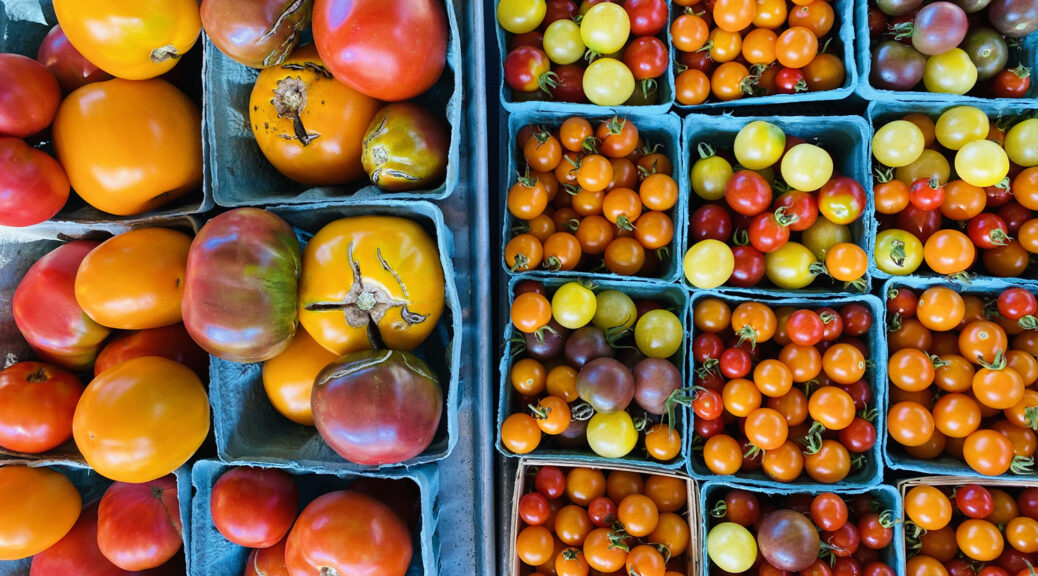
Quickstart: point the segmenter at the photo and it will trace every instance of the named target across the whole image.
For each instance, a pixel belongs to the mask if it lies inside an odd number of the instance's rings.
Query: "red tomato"
[[[930,211],[936,210],[941,207],[945,199],[945,191],[943,186],[935,178],[920,178],[914,181],[910,188],[910,203],[919,210]]]
[[[809,90],[808,89],[804,74],[800,69],[783,67],[778,72],[775,78],[776,90],[782,94],[793,94]]]
[[[734,260],[734,270],[728,282],[733,286],[742,287],[751,287],[756,285],[762,280],[765,273],[765,259],[763,254],[751,245],[731,247]]]
[[[15,138],[0,137],[0,226],[24,227],[34,225],[45,221],[54,216],[66,203],[70,188],[68,177],[60,164],[45,152],[29,146],[22,140]]]
[[[104,371],[125,361],[142,356],[161,356],[183,364],[196,373],[203,381],[207,380],[209,371],[209,355],[191,339],[182,323],[169,326],[124,333],[114,338],[100,351],[94,364],[94,376],[98,375]]]
[[[322,60],[337,79],[356,90],[374,98],[389,101],[407,100],[425,92],[436,83],[445,67],[448,41],[448,21],[443,3],[437,0],[315,0],[313,7],[313,37]]]
[[[505,78],[511,88],[519,92],[534,92],[543,87],[547,89],[548,85],[544,83],[550,70],[550,62],[545,52],[539,48],[528,46],[521,46],[510,52],[507,56],[503,65]]]
[[[303,510],[289,534],[286,549],[286,564],[292,574],[317,574],[319,570],[342,574],[366,574],[384,576],[404,576],[407,572],[413,553],[410,531],[399,517],[383,504],[365,495],[349,490],[340,490],[323,495],[312,502]]]
[[[557,77],[557,83],[555,87],[551,89],[551,93],[554,100],[562,102],[581,103],[587,102],[586,96],[583,90],[583,78],[584,68],[576,65],[565,65],[557,67],[554,71]]]
[[[788,242],[790,233],[789,224],[794,218],[783,209],[777,212],[764,212],[756,216],[751,220],[748,231],[750,242],[756,249],[765,254],[773,252],[781,248]]]
[[[754,216],[764,211],[772,203],[772,190],[770,184],[758,173],[747,170],[740,170],[730,177],[725,187],[725,199],[730,207],[736,212],[745,216]]]
[[[56,79],[42,64],[24,56],[11,53],[0,53],[0,136],[28,137],[46,128],[54,119],[61,96],[60,88]]]
[[[0,447],[17,452],[38,453],[56,448],[72,437],[72,421],[78,401],[84,389],[82,383],[70,372],[38,362],[19,362],[0,372]]]
[[[1031,83],[1030,75],[1031,71],[1027,67],[1019,66],[1015,68],[1002,70],[993,80],[993,88],[996,97],[1003,98],[1021,98],[1025,96],[1030,87]]]
[[[247,561],[246,568],[244,576],[291,576],[287,569],[285,557],[287,537],[271,547],[259,549],[253,549]]]
[[[866,198],[864,190],[860,184],[852,178],[843,176],[831,179],[819,190],[817,200],[820,213],[827,219],[835,224],[848,225],[854,222],[860,218],[865,208]]]
[[[242,546],[260,548],[272,546],[285,537],[291,527],[297,511],[299,498],[298,489],[292,476],[282,470],[241,467],[228,470],[214,483],[210,504],[213,521],[218,531],[227,539]]]
[[[666,72],[669,61],[669,57],[667,49],[663,42],[654,36],[643,36],[636,39],[624,48],[623,61],[632,73],[636,80],[642,80],[660,77]]]
[[[97,544],[107,559],[124,570],[145,570],[161,566],[173,557],[182,546],[182,524],[175,476],[169,475],[146,483],[136,484],[116,482],[107,489],[98,506]]]
[[[797,218],[789,225],[790,231],[803,231],[809,228],[816,222],[819,212],[819,208],[814,194],[795,190],[791,190],[777,197],[771,207],[776,210],[780,207],[785,207],[787,213]]]
[[[1006,223],[1002,218],[995,214],[987,213],[982,213],[970,219],[967,225],[967,233],[976,247],[986,249],[1007,245],[1010,239]]]
[[[61,540],[42,552],[32,557],[30,576],[64,576],[72,574],[79,576],[123,576],[125,572],[110,562],[102,553],[98,546],[98,503],[94,502],[84,507],[74,526]]]
[[[632,37],[645,36],[655,36],[667,25],[668,12],[665,0],[628,0],[622,4],[630,19],[630,33]]]
[[[44,38],[40,46],[36,59],[48,69],[58,81],[62,92],[66,94],[84,85],[94,82],[110,79],[111,75],[99,68],[84,57],[70,42],[59,25],[55,25]]]

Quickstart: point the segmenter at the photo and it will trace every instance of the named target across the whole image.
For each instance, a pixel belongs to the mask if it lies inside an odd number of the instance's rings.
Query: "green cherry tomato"
[[[592,290],[576,282],[568,282],[557,289],[551,300],[552,316],[561,326],[573,330],[580,328],[590,323],[597,310],[597,302],[596,297]]]
[[[799,191],[812,192],[821,188],[832,177],[833,169],[833,162],[831,156],[823,149],[813,144],[803,143],[790,148],[782,158],[780,169],[783,178],[790,187]]]
[[[546,13],[546,0],[501,0],[497,7],[497,16],[499,24],[507,31],[514,34],[521,34],[532,31],[539,27]]]
[[[987,138],[990,126],[989,119],[984,112],[972,106],[957,106],[944,111],[937,120],[935,127],[936,140],[943,146],[951,150],[959,150],[967,143],[976,140],[982,140]]]
[[[1009,159],[1004,149],[995,142],[988,140],[976,140],[968,143],[955,154],[955,169],[959,177],[969,184],[980,187],[994,186],[1003,180],[1007,176],[1009,169]]]
[[[872,142],[873,156],[881,163],[887,166],[894,167],[906,166],[917,160],[924,150],[925,144],[925,138],[920,128],[911,122],[903,120],[896,120],[886,124],[875,132]]]
[[[929,92],[938,93],[965,94],[971,90],[976,83],[978,74],[977,69],[965,51],[959,48],[954,48],[948,51],[928,58],[925,66],[923,79],[925,87]]]
[[[1007,132],[1005,140],[1005,149],[1011,161],[1025,168],[1038,166],[1038,118],[1030,118],[1015,125]]]
[[[753,121],[742,128],[736,136],[734,144],[734,153],[737,161],[744,167],[751,170],[758,170],[766,168],[778,162],[785,150],[786,137],[782,129],[771,123],[763,121]]]
[[[806,287],[812,283],[815,276],[811,270],[811,265],[818,261],[812,252],[807,247],[800,243],[790,241],[777,250],[765,255],[765,273],[769,280],[779,288],[788,289],[798,289]]]
[[[732,574],[737,574],[748,571],[753,565],[757,556],[757,545],[755,539],[748,529],[739,524],[732,522],[724,522],[713,527],[707,535],[707,550],[709,558],[721,569]]]
[[[580,24],[580,33],[584,45],[591,50],[600,54],[612,54],[620,51],[626,43],[630,34],[630,20],[626,11],[619,4],[606,2],[595,5],[584,14]]]
[[[723,198],[726,185],[733,173],[733,168],[727,160],[715,155],[697,160],[693,166],[691,173],[691,182],[694,192],[700,197],[709,201],[716,201]]]
[[[633,301],[628,295],[616,290],[606,290],[596,295],[597,305],[595,314],[592,320],[593,324],[603,331],[619,327],[628,328],[634,326],[637,316],[637,310]]]
[[[592,103],[602,106],[616,106],[624,104],[635,91],[635,82],[634,77],[629,68],[621,62],[613,58],[602,57],[597,59],[588,66],[584,73],[582,84],[585,95]],[[604,6],[613,4],[601,4],[596,6]]]
[[[628,412],[622,410],[614,413],[596,413],[588,422],[586,435],[589,446],[596,454],[608,458],[622,458],[631,452],[637,444],[638,434],[631,417]]]
[[[734,270],[734,256],[730,247],[719,240],[707,239],[698,242],[689,249],[684,257],[683,268],[686,279],[695,287],[704,289],[715,288],[725,283],[730,277]]]
[[[897,229],[889,229],[881,232],[877,235],[874,253],[875,263],[880,270],[891,275],[905,275],[913,273],[921,265],[923,258],[923,245],[916,236],[906,231]]]
[[[543,47],[551,62],[562,65],[571,64],[578,61],[583,57],[585,49],[580,32],[580,27],[573,20],[565,19],[560,19],[549,25],[544,33]]]
[[[658,309],[644,313],[638,320],[635,329],[635,340],[637,347],[641,353],[648,357],[665,359],[674,355],[681,346],[683,339],[683,328],[677,316],[668,310]]]
[[[801,241],[819,261],[824,261],[830,248],[836,244],[852,242],[852,235],[848,226],[834,223],[827,218],[818,218],[814,224],[802,233]]]

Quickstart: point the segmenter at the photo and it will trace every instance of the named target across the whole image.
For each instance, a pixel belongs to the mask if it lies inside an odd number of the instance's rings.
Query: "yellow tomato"
[[[303,329],[299,329],[288,348],[277,356],[263,363],[262,378],[267,395],[275,409],[285,417],[301,425],[314,426],[314,421],[311,405],[311,393],[316,377],[327,365],[336,360],[337,356],[320,345]]]
[[[58,22],[72,45],[90,62],[115,77],[133,80],[154,78],[172,69],[178,61],[197,41],[201,28],[199,5],[196,0],[54,0],[53,5]]]
[[[75,524],[80,514],[82,502],[79,492],[64,474],[47,468],[33,468],[17,465],[8,465],[0,469],[0,560],[6,561],[26,558],[47,549],[64,537]]]
[[[299,318],[304,328],[319,344],[338,355],[373,348],[368,328],[390,349],[410,351],[418,347],[434,329],[443,311],[445,292],[444,274],[435,242],[420,225],[409,219],[390,216],[360,216],[339,219],[322,228],[310,241],[305,250],[299,289]]]
[[[122,482],[141,483],[156,479],[171,473],[193,456],[207,436],[209,429],[209,404],[205,389],[198,377],[188,367],[166,358],[147,356],[128,360],[103,372],[90,383],[81,397],[73,419],[73,435],[77,446],[90,466],[103,476]]]
[[[121,216],[140,214],[160,207],[198,188],[202,183],[201,114],[196,105],[174,86],[161,79],[138,81],[115,79],[86,85],[71,94],[62,102],[52,126],[55,149],[74,189],[87,203],[102,211]]]
[[[188,254],[192,238],[181,232],[160,228],[145,228],[127,232],[109,239],[87,254],[79,268],[75,280],[76,300],[91,319],[107,327],[129,330],[149,329],[172,325],[181,322],[181,301]]]
[[[705,289],[715,288],[727,282],[734,270],[734,256],[730,247],[726,244],[717,240],[707,239],[698,242],[690,248],[684,256],[683,269],[687,281],[695,287]]]

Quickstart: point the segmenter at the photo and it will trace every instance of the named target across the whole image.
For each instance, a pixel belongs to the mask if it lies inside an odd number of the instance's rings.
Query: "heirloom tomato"
[[[124,570],[146,570],[160,566],[170,560],[181,548],[183,527],[180,512],[176,477],[170,474],[154,480],[137,484],[115,482],[105,491],[97,510],[97,543],[102,554],[113,564]]]
[[[265,391],[275,409],[285,417],[301,425],[313,426],[314,422],[311,403],[311,394],[315,379],[324,368],[335,360],[338,356],[320,345],[303,329],[298,329],[290,345],[280,354],[264,362],[262,370],[262,377]]]
[[[445,296],[445,281],[439,253],[434,240],[417,222],[399,217],[373,215],[343,218],[327,224],[309,241],[304,254],[299,290],[298,312],[301,323],[313,339],[332,352],[339,354],[375,348],[380,342],[390,349],[410,351],[418,347],[435,328],[443,311]]]
[[[104,372],[90,383],[77,406],[73,423],[73,433],[77,446],[90,466],[102,475],[117,481],[138,483],[150,481],[170,473],[189,459],[201,445],[209,432],[209,404],[205,389],[198,377],[189,369],[174,361],[159,357],[142,357],[126,361]]]
[[[74,280],[81,261],[100,243],[84,240],[77,240],[58,247],[40,259],[26,272],[14,294],[12,307],[15,323],[24,338],[43,360],[74,371],[86,370],[93,362],[110,330],[92,320],[77,303],[74,290]]]
[[[65,204],[69,195],[70,184],[64,170],[56,160],[41,150],[31,147],[18,138],[0,137],[0,226],[24,227],[34,225],[45,221],[54,216]]]
[[[38,453],[53,449],[70,439],[72,434],[72,420],[76,405],[84,389],[82,383],[70,372],[38,362],[20,362],[0,371],[0,447],[16,452]]]
[[[220,51],[237,62],[255,68],[264,68],[282,63],[296,47],[304,30],[310,24],[313,0],[266,0],[244,3],[233,0],[202,0],[200,8],[200,19],[207,36]]]
[[[440,184],[446,173],[450,143],[450,129],[445,122],[419,105],[412,103],[396,103],[385,106],[374,116],[363,138],[362,164],[372,183],[387,191],[407,191],[425,187],[432,188]]]
[[[54,120],[53,135],[57,156],[66,171],[72,187],[87,203],[104,212],[122,216],[140,214],[160,207],[198,188],[202,182],[201,111],[186,95],[164,80],[129,81],[118,79],[94,83],[76,90],[63,101]]]
[[[169,326],[120,334],[109,341],[99,353],[94,364],[94,376],[129,359],[145,356],[161,356],[185,365],[197,374],[200,379],[207,380],[209,372],[209,355],[197,345],[187,332],[183,324],[179,323]]]
[[[194,0],[145,0],[134,2],[124,2],[120,0],[102,0],[91,2],[80,2],[76,0],[54,0],[54,10],[59,23],[71,43],[85,58],[113,76],[129,80],[142,80],[156,77],[172,69],[178,61],[197,41],[201,28],[198,2]],[[151,102],[156,108],[162,105]]]
[[[111,79],[111,75],[104,71],[88,60],[71,44],[59,25],[55,25],[44,38],[39,48],[36,59],[48,69],[57,80],[63,93],[67,94],[84,85],[94,82]]]
[[[60,89],[56,80],[43,65],[27,57],[11,53],[0,53],[0,136],[9,136],[24,138],[35,134],[50,125],[56,113],[61,97]]]
[[[378,101],[334,79],[312,44],[298,47],[284,63],[261,71],[252,90],[249,105],[250,124],[260,150],[274,168],[290,179],[313,186],[339,185],[348,183],[363,177],[362,152],[364,135],[379,109]]]
[[[0,560],[19,560],[44,551],[59,541],[72,529],[81,513],[82,499],[77,489],[65,475],[49,468],[34,468],[18,465],[8,465],[0,468]]]
[[[244,576],[291,576],[287,568],[285,558],[285,550],[287,541],[287,537],[273,546],[267,548],[255,549],[252,550],[247,560]]]
[[[209,510],[216,528],[225,538],[241,546],[256,548],[264,548],[275,545],[287,535],[298,512],[299,500],[299,490],[294,478],[284,470],[245,467],[235,467],[229,469],[218,478],[212,488]]]
[[[62,539],[47,549],[33,556],[28,576],[63,576],[69,574],[80,576],[122,576],[125,572],[110,562],[102,553],[98,545],[98,505],[96,501],[84,506],[74,526]]]

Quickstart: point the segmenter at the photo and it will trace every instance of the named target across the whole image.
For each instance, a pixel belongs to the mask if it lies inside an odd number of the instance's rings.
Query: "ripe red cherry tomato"
[[[1017,287],[1013,287],[1003,291],[999,296],[997,302],[997,307],[1000,314],[1008,320],[1016,321],[1026,316],[1038,314],[1038,302],[1034,294],[1022,288]]]
[[[786,208],[787,213],[796,218],[789,225],[790,231],[803,231],[809,228],[816,222],[819,212],[819,207],[814,194],[795,190],[791,190],[777,197],[771,207],[776,210],[781,207]]]
[[[910,188],[910,203],[919,210],[930,211],[938,209],[943,204],[945,196],[944,186],[940,185],[936,178],[921,178],[914,181]]]
[[[1006,223],[1002,218],[995,214],[989,213],[983,213],[971,218],[967,225],[967,233],[976,247],[986,249],[1007,245],[1010,240]]]
[[[543,87],[547,88],[547,75],[550,71],[550,61],[544,51],[538,48],[530,46],[520,46],[508,54],[504,63],[504,73],[506,81],[512,89],[521,92],[534,92]]]
[[[745,216],[754,216],[766,210],[772,201],[772,192],[771,185],[758,173],[747,170],[740,170],[730,177],[725,187],[725,200],[734,211]]]

